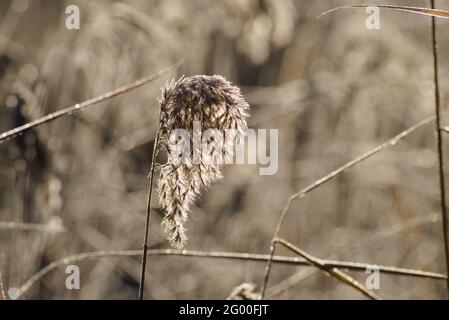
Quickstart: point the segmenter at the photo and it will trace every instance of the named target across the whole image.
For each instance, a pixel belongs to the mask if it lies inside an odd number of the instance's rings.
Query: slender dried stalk
[[[432,17],[431,27],[433,58],[434,80],[435,111],[435,135],[438,154],[439,188],[440,186],[440,199],[442,219],[444,240],[446,267],[447,272],[449,272],[449,219],[447,215],[445,183],[445,170],[444,163],[442,133],[440,129],[442,127],[441,118],[440,93],[438,67],[439,64],[437,34],[435,17]],[[432,9],[435,9],[435,1],[431,0],[431,5]],[[448,298],[449,296],[449,279],[447,282]]]
[[[436,116],[432,116],[403,131],[399,134],[385,142],[370,150],[358,157],[348,162],[342,166],[328,174],[302,189],[298,192],[290,196],[286,204],[283,209],[280,217],[271,243],[270,252],[270,258],[267,262],[264,279],[263,280],[261,296],[263,300],[273,261],[272,258],[274,256],[276,244],[275,239],[279,237],[279,234],[290,207],[294,200],[299,199],[303,197],[310,192],[343,173],[367,159],[373,156],[386,148],[393,146],[401,140],[418,129],[434,120]]]
[[[7,296],[6,296],[3,282],[1,270],[0,273],[0,293],[3,300],[7,300]]]
[[[138,88],[155,80],[171,71],[177,69],[182,63],[182,61],[172,66],[162,70],[156,73],[121,87],[85,101],[66,108],[47,115],[41,118],[0,134],[0,144],[1,144],[29,130],[62,117],[87,108],[117,96],[128,92]]]
[[[324,264],[322,260],[311,255],[289,242],[283,239],[277,238],[276,237],[275,242],[283,245],[287,248],[303,257],[311,264],[334,277],[339,281],[355,289],[363,294],[369,298],[375,300],[380,300],[381,298],[373,292],[361,284],[353,278],[343,272],[335,267],[329,267]]]
[[[7,297],[5,291],[5,287],[3,282],[2,273],[3,263],[5,258],[4,257],[4,253],[2,252],[0,252],[0,293],[3,300],[7,300]]]
[[[348,5],[346,6],[342,6],[331,9],[322,13],[317,17],[319,18],[323,16],[334,12],[338,10],[344,9],[359,8],[364,8],[368,7],[373,6],[381,8],[407,12],[417,14],[429,16],[439,18],[445,19],[449,19],[449,12],[444,10],[437,10],[432,7],[432,9],[421,7],[400,6],[396,5]]]
[[[145,283],[146,268],[148,245],[149,230],[150,222],[151,208],[151,204],[153,185],[154,170],[159,141],[159,131],[158,129],[154,142],[152,154],[152,158],[149,176],[149,184],[147,204],[147,210],[145,227],[144,242],[142,252],[142,260],[141,273],[139,285],[139,300],[143,300],[143,295]]]
[[[180,256],[184,257],[226,259],[261,262],[266,262],[271,259],[272,262],[293,265],[311,265],[306,259],[298,257],[274,256],[259,254],[228,252],[205,251],[160,249],[150,249],[146,254],[156,256]],[[141,255],[141,250],[113,250],[109,251],[100,251],[83,253],[72,255],[50,263],[31,277],[19,288],[18,297],[22,296],[26,292],[36,283],[53,270],[59,266],[67,264],[107,257],[133,257]],[[327,267],[337,267],[361,272],[365,272],[368,267],[376,266],[380,272],[388,274],[424,278],[439,280],[446,280],[447,276],[443,274],[413,269],[400,268],[389,266],[348,261],[326,260],[320,260]]]

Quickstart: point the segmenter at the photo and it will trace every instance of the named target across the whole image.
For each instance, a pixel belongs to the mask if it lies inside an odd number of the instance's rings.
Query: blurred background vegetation
[[[0,146],[0,268],[6,288],[17,287],[50,262],[78,252],[114,249],[140,249],[143,240],[148,171],[155,134],[160,88],[166,81],[183,75],[221,74],[242,88],[243,94],[251,106],[250,128],[279,128],[279,170],[275,176],[259,176],[257,165],[226,166],[223,181],[214,185],[194,207],[188,226],[187,249],[260,253],[268,253],[275,227],[288,196],[353,158],[434,113],[430,18],[401,12],[381,11],[381,30],[367,30],[364,9],[343,10],[317,19],[319,14],[338,5],[365,4],[361,1],[251,0],[188,0],[70,1],[16,0],[0,2],[0,132],[159,71],[183,59],[183,67],[140,89],[39,128]],[[315,256],[445,272],[433,124],[429,124],[396,145],[293,203],[281,235]],[[262,283],[264,263],[176,257],[149,257],[147,299],[223,299],[241,282]],[[66,290],[64,267],[57,268],[25,294],[24,299],[136,299],[141,259],[129,257],[81,262],[81,290]],[[270,296],[274,299],[360,299],[360,294],[321,273],[311,273],[293,285]],[[382,275],[378,294],[385,298],[443,298],[445,293],[445,281]],[[438,20],[441,59],[442,106],[447,107],[448,77],[449,24]],[[160,224],[163,215],[156,203],[150,232],[151,248],[169,248]],[[269,288],[304,271],[307,267],[274,265]],[[65,7],[71,4],[81,7],[81,30],[65,29]],[[427,1],[395,0],[394,5],[429,6]],[[363,283],[367,273],[350,273]],[[449,9],[447,1],[436,1],[440,9]],[[393,4],[389,1],[375,1],[379,4]],[[281,249],[279,254],[291,254]]]

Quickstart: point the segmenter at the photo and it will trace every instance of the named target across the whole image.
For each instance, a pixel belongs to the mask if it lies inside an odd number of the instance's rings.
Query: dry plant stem
[[[441,209],[445,250],[446,264],[446,269],[449,274],[449,224],[449,219],[447,215],[445,185],[445,172],[443,154],[443,144],[441,130],[441,112],[440,99],[439,80],[438,67],[439,63],[438,58],[438,48],[437,37],[436,22],[434,17],[432,17],[431,30],[432,37],[433,59],[434,77],[435,111],[436,120],[435,121],[435,133],[438,155],[439,182],[440,190]],[[432,9],[435,9],[435,1],[431,0],[431,5]],[[449,279],[447,282],[448,298],[449,296]]]
[[[289,242],[283,239],[277,238],[274,241],[283,245],[290,250],[296,253],[304,258],[312,265],[329,274],[334,277],[339,281],[355,289],[360,292],[364,295],[371,299],[376,300],[380,300],[381,298],[373,292],[348,275],[343,272],[335,267],[329,267],[324,264],[322,260],[311,255]]]
[[[279,234],[289,209],[294,200],[302,198],[308,193],[362,162],[388,147],[394,146],[399,141],[423,126],[429,123],[436,118],[432,116],[403,131],[399,134],[356,158],[348,162],[342,166],[307,186],[298,192],[290,196],[284,208],[283,209],[280,217],[271,243],[270,252],[270,257],[267,262],[262,287],[261,297],[263,300],[271,269],[276,245],[275,239],[279,237]]]
[[[157,79],[167,73],[178,68],[182,63],[182,61],[172,66],[162,70],[156,73],[126,85],[93,98],[58,111],[47,115],[41,118],[0,134],[0,144],[1,144],[33,128],[52,121],[64,116],[68,115],[99,103],[138,88]]]
[[[41,224],[28,223],[12,222],[0,222],[0,229],[7,230],[32,231],[53,233],[58,233],[65,232],[65,228],[58,229],[54,229],[51,225]]]
[[[7,299],[4,288],[2,277],[2,273],[0,271],[0,292],[3,300],[7,300]]]
[[[260,262],[267,262],[270,258],[273,262],[291,265],[305,265],[309,266],[310,264],[306,259],[299,257],[276,256],[270,257],[269,255],[245,253],[205,251],[160,249],[150,249],[147,255],[160,256],[178,256],[200,258],[231,259],[236,260]],[[18,297],[22,296],[26,292],[36,283],[53,270],[59,266],[67,264],[107,257],[133,257],[141,255],[141,250],[112,250],[110,251],[101,251],[82,253],[69,256],[53,262],[46,266],[31,277],[19,288]],[[446,280],[447,276],[443,274],[413,269],[400,268],[389,266],[347,261],[325,260],[321,260],[324,266],[329,268],[334,267],[342,268],[361,272],[365,272],[368,267],[376,266],[380,272],[387,274],[407,276],[432,279],[437,280]]]
[[[449,19],[449,12],[444,10],[439,10],[420,7],[401,6],[395,5],[345,5],[347,6],[342,6],[331,9],[324,12],[320,14],[317,18],[321,18],[323,16],[334,12],[338,10],[344,9],[359,8],[365,8],[373,6],[380,8],[389,9],[424,15],[439,18],[445,19]]]
[[[159,139],[160,134],[158,129],[154,142],[152,154],[152,158],[149,176],[149,186],[147,204],[147,209],[145,229],[144,241],[142,253],[142,260],[141,273],[139,287],[139,300],[143,300],[143,295],[145,282],[146,268],[147,257],[148,245],[148,241],[150,221],[151,209],[151,204],[153,185],[153,181],[155,164]]]
[[[3,252],[0,252],[0,293],[2,300],[6,300],[8,299],[6,294],[5,291],[5,287],[3,281],[2,273],[2,269],[4,265],[4,262],[5,256]]]

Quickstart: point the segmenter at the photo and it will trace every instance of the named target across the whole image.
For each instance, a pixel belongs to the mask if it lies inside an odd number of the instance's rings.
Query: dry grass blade
[[[330,267],[324,264],[322,260],[311,255],[289,242],[283,239],[277,238],[276,237],[275,241],[285,246],[285,247],[303,257],[311,264],[334,277],[339,281],[355,289],[360,292],[364,295],[371,299],[376,300],[380,300],[381,298],[373,292],[361,284],[353,278],[343,272],[335,267]]]
[[[278,238],[281,229],[289,208],[294,200],[302,198],[308,193],[350,169],[360,163],[369,158],[388,147],[396,145],[399,141],[420,128],[434,120],[435,120],[435,115],[422,121],[403,131],[399,134],[385,142],[370,150],[358,157],[350,161],[304,188],[295,194],[291,195],[283,209],[277,225],[270,249],[270,258],[267,263],[262,288],[262,299],[263,299],[268,281],[272,263],[272,258],[274,255],[276,243],[275,243],[274,239]]]
[[[1,144],[33,128],[52,121],[64,116],[68,115],[81,110],[130,91],[138,88],[157,79],[165,74],[178,68],[183,62],[178,62],[177,64],[162,70],[156,73],[111,91],[105,93],[93,98],[58,111],[47,115],[34,121],[25,124],[0,134],[0,144]]]
[[[177,256],[197,258],[206,258],[225,259],[249,261],[260,262],[266,262],[270,260],[273,262],[292,265],[311,265],[305,258],[298,257],[274,256],[259,254],[229,252],[207,251],[161,249],[150,249],[147,255],[158,256]],[[107,257],[136,257],[141,255],[141,250],[112,250],[108,251],[100,251],[83,253],[72,255],[50,263],[27,280],[19,289],[17,298],[21,296],[46,275],[59,266],[62,265]],[[387,274],[407,276],[440,280],[446,280],[447,276],[443,274],[419,270],[380,265],[375,264],[379,271]],[[321,260],[324,266],[330,268],[335,267],[347,269],[361,272],[365,272],[367,268],[373,266],[373,264],[346,261],[328,260]]]
[[[394,5],[350,5],[344,6],[334,8],[324,12],[319,15],[318,18],[341,9],[362,8],[373,7],[377,7],[385,9],[389,9],[393,10],[402,11],[429,16],[437,18],[449,19],[449,12],[444,10],[430,9],[428,8],[418,7],[400,6]]]

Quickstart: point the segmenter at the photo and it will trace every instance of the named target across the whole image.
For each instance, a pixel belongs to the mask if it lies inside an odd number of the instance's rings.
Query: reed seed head
[[[162,91],[162,96],[159,101],[161,110],[159,135],[162,148],[166,150],[169,155],[167,163],[161,166],[158,188],[159,194],[159,203],[166,213],[162,223],[165,227],[170,243],[177,248],[183,248],[187,239],[184,226],[188,218],[190,207],[194,201],[198,199],[202,190],[221,177],[221,163],[215,161],[211,158],[217,155],[217,151],[214,146],[222,143],[222,149],[218,152],[225,158],[232,156],[235,140],[224,140],[225,130],[231,129],[240,134],[245,134],[247,129],[248,105],[241,94],[240,89],[221,76],[196,75],[191,77],[182,77],[177,81],[172,81],[166,84]],[[194,123],[199,124],[202,133],[209,129],[215,129],[222,134],[214,136],[215,141],[203,140],[199,143],[195,143],[192,138],[196,132]],[[198,161],[175,161],[173,156],[185,152],[185,148],[180,151],[180,145],[187,146],[188,154],[183,159],[191,159],[200,154]],[[172,138],[174,131],[182,129],[189,133],[189,141],[181,141]]]

